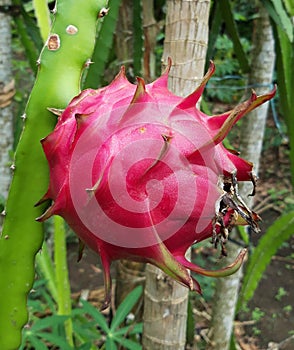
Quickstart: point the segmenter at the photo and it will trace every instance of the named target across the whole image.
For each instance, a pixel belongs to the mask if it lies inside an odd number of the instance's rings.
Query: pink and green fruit
[[[238,194],[237,181],[252,181],[254,187],[253,165],[239,157],[237,152],[225,149],[222,142],[236,122],[247,113],[274,96],[275,90],[266,95],[258,96],[253,92],[250,98],[230,111],[220,115],[209,116],[200,111],[196,106],[208,81],[215,69],[213,63],[197,89],[185,98],[174,95],[167,89],[168,75],[171,65],[170,59],[166,71],[153,83],[145,85],[144,80],[138,77],[136,86],[126,79],[124,67],[110,85],[97,90],[87,89],[76,96],[59,116],[55,130],[41,141],[50,167],[50,184],[47,192],[40,202],[52,199],[52,205],[38,220],[42,221],[55,214],[62,216],[83,242],[100,255],[104,271],[106,294],[106,306],[109,301],[111,284],[110,269],[111,262],[118,259],[129,259],[154,264],[182,284],[201,293],[199,283],[190,275],[189,270],[208,276],[226,276],[235,272],[240,266],[247,251],[243,249],[233,264],[223,269],[212,271],[206,270],[188,261],[185,257],[186,251],[194,244],[210,238],[215,245],[219,244],[224,255],[225,243],[234,224],[246,224],[258,231],[258,215],[250,211]]]

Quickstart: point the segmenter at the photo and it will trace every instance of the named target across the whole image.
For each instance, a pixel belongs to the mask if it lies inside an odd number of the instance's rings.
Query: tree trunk
[[[122,0],[120,5],[119,14],[119,19],[117,22],[115,33],[115,47],[116,55],[118,59],[120,65],[126,65],[126,73],[129,69],[133,62],[133,1],[129,0]]]
[[[143,18],[144,42],[143,68],[145,82],[151,83],[155,79],[156,57],[155,53],[156,39],[159,27],[154,17],[154,5],[153,1],[146,0],[142,0]]]
[[[202,77],[205,63],[206,52],[208,37],[208,22],[210,1],[187,1],[169,0],[167,3],[167,12],[163,62],[167,63],[167,57],[172,57],[173,63],[169,77],[169,89],[178,95],[187,95],[193,91]],[[146,274],[146,280],[144,304],[144,314],[143,349],[148,350],[159,350],[170,349],[180,350],[185,348],[186,338],[187,309],[188,295],[188,289],[180,285],[168,277],[160,270],[148,264]]]
[[[0,12],[0,180],[0,198],[3,197],[2,200],[6,199],[8,191],[11,176],[11,172],[9,166],[10,160],[9,153],[12,149],[13,145],[13,115],[11,102],[15,92],[14,85],[14,81],[12,77],[11,60],[12,62],[11,45],[11,31],[10,26],[11,18],[8,14]],[[11,2],[7,0],[0,0],[0,6],[11,5]],[[0,221],[0,226],[1,228],[2,221]]]
[[[262,94],[269,91],[272,81],[275,57],[274,48],[274,40],[268,14],[259,1],[259,8],[256,12],[260,16],[256,19],[253,37],[253,45],[251,71],[249,77],[248,85],[256,85],[255,89],[258,95]],[[211,343],[207,349],[227,350],[229,347],[235,314],[235,308],[238,296],[238,291],[242,273],[241,268],[238,272],[226,278],[218,279],[216,287],[216,295],[214,301],[211,329],[212,334],[211,339]],[[254,163],[254,172],[258,173],[260,155],[262,150],[262,144],[268,108],[268,103],[265,103],[256,110],[252,111],[243,121],[242,128],[242,133],[240,149],[242,158],[246,159]],[[239,189],[240,193],[250,207],[253,203],[253,197],[247,197],[252,191],[252,183],[244,183]],[[231,260],[239,253],[240,248],[235,244],[228,242],[228,254]],[[224,259],[225,266],[228,264],[228,260]]]

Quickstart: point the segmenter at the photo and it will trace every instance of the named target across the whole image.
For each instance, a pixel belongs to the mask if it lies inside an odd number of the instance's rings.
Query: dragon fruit
[[[50,169],[50,183],[48,191],[38,204],[50,199],[53,203],[38,220],[43,221],[55,214],[62,216],[79,237],[82,248],[85,243],[100,255],[104,271],[105,291],[105,306],[109,303],[111,285],[110,266],[112,261],[119,259],[129,259],[154,264],[182,284],[201,293],[200,284],[190,275],[189,270],[207,276],[226,276],[238,270],[246,253],[243,249],[232,265],[222,269],[209,271],[192,263],[185,258],[187,248],[210,237],[215,246],[220,245],[222,253],[226,255],[225,244],[229,233],[235,224],[246,224],[258,231],[258,215],[251,211],[238,195],[237,181],[252,181],[254,185],[253,165],[238,156],[237,152],[226,149],[221,143],[234,124],[245,114],[274,96],[275,90],[266,95],[258,96],[253,92],[250,98],[229,112],[214,116],[207,116],[195,106],[215,69],[213,62],[197,89],[185,98],[174,95],[167,89],[168,75],[172,63],[169,59],[167,69],[155,82],[145,85],[143,78],[137,78],[137,86],[126,80],[124,67],[110,85],[97,90],[87,89],[74,98],[64,111],[50,109],[60,116],[54,131],[41,141]]]

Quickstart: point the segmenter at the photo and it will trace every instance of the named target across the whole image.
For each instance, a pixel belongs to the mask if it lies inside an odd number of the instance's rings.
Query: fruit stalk
[[[43,226],[34,220],[44,211],[44,204],[37,208],[33,206],[45,192],[48,181],[48,168],[39,141],[53,129],[56,119],[48,110],[48,106],[63,110],[68,103],[80,90],[80,83],[81,73],[91,57],[95,42],[96,26],[97,19],[102,8],[106,5],[106,1],[100,0],[91,0],[87,1],[77,0],[59,0],[55,8],[55,18],[48,39],[43,48],[37,63],[38,67],[38,75],[23,116],[24,122],[24,129],[15,156],[14,162],[12,166],[13,176],[5,211],[5,219],[2,233],[0,239],[0,307],[1,311],[0,328],[0,348],[9,350],[18,348],[21,340],[21,330],[28,318],[26,307],[27,296],[32,286],[34,278],[34,258],[41,246],[43,239]]]

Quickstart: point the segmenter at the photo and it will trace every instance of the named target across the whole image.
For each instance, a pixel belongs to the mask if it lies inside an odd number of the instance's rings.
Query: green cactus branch
[[[12,169],[14,173],[5,211],[5,219],[0,241],[0,308],[1,312],[0,323],[0,348],[8,350],[17,349],[21,341],[21,330],[28,318],[26,307],[27,296],[32,286],[34,278],[34,258],[41,246],[43,239],[43,228],[41,224],[36,222],[35,218],[41,215],[44,205],[35,209],[34,205],[46,191],[48,184],[48,171],[47,164],[40,145],[40,139],[46,136],[53,128],[56,121],[46,107],[64,108],[68,103],[80,90],[80,77],[86,63],[91,57],[95,41],[96,23],[99,12],[106,5],[104,0],[58,0],[56,7],[56,12],[49,39],[43,48],[38,63],[38,75],[26,108],[24,122],[24,129],[15,156],[15,160]]]
[[[47,39],[48,35],[50,31],[50,27],[51,23],[50,16],[49,7],[48,9],[47,1],[41,0],[33,0],[33,4],[39,28],[40,28],[40,33],[43,41],[44,43]]]
[[[99,32],[99,36],[97,39],[93,55],[93,64],[90,65],[89,70],[84,83],[84,88],[97,88],[101,86],[107,60],[109,56],[113,43],[114,31],[118,18],[120,4],[122,0],[108,0],[109,11],[107,15]]]

